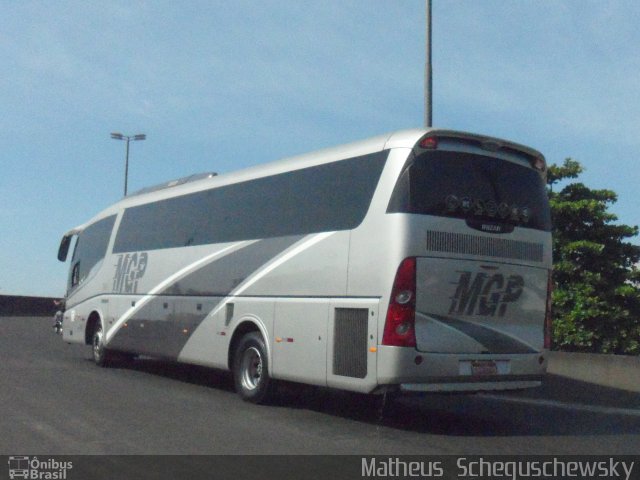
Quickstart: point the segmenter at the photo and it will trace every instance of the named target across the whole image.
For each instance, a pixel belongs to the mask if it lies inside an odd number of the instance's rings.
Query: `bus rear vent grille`
[[[426,240],[426,250],[433,251],[505,258],[529,261],[542,262],[543,258],[543,244],[531,242],[494,238],[482,237],[474,235],[434,231],[427,231]]]
[[[365,378],[367,374],[367,344],[368,322],[368,309],[346,308],[335,308],[334,337],[333,374],[343,376],[358,378]]]

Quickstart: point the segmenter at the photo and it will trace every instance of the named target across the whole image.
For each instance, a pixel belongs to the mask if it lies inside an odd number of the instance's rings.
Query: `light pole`
[[[426,37],[425,48],[426,52],[425,65],[425,79],[424,83],[425,95],[424,120],[425,127],[432,127],[432,92],[433,88],[432,81],[432,57],[431,50],[432,28],[431,16],[432,10],[431,0],[426,0]]]
[[[136,141],[146,140],[146,134],[124,135],[120,133],[111,133],[111,138],[113,139],[126,141],[125,171],[124,188],[124,196],[128,195],[127,194],[128,175],[129,153],[129,143],[131,140]]]

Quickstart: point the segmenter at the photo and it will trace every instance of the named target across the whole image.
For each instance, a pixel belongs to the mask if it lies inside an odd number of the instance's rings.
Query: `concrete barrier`
[[[553,374],[603,386],[621,389],[634,392],[640,392],[640,357],[632,356],[559,352],[549,352],[548,372]]]
[[[26,296],[4,295],[0,295],[0,316],[53,316],[57,309],[53,302],[58,299],[51,297],[36,297]]]

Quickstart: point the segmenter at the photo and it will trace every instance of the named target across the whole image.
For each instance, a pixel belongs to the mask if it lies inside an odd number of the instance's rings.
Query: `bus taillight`
[[[549,270],[548,275],[547,289],[546,308],[545,312],[544,333],[544,349],[551,349],[552,339],[552,297],[553,287],[552,270]]]
[[[426,136],[421,139],[419,143],[420,147],[426,149],[436,149],[438,145],[438,141],[437,137],[430,136]]]
[[[398,268],[395,278],[390,299],[383,336],[382,344],[390,346],[412,347],[416,347],[415,326],[416,269],[416,257],[410,257],[403,260]]]

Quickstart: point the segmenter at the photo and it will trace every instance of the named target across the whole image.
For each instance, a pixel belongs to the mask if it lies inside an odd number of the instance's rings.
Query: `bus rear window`
[[[487,221],[547,231],[551,230],[550,214],[544,181],[534,169],[502,159],[482,155],[459,152],[436,151],[421,154],[410,162],[401,175],[393,192],[388,209],[388,213],[408,213]]]

